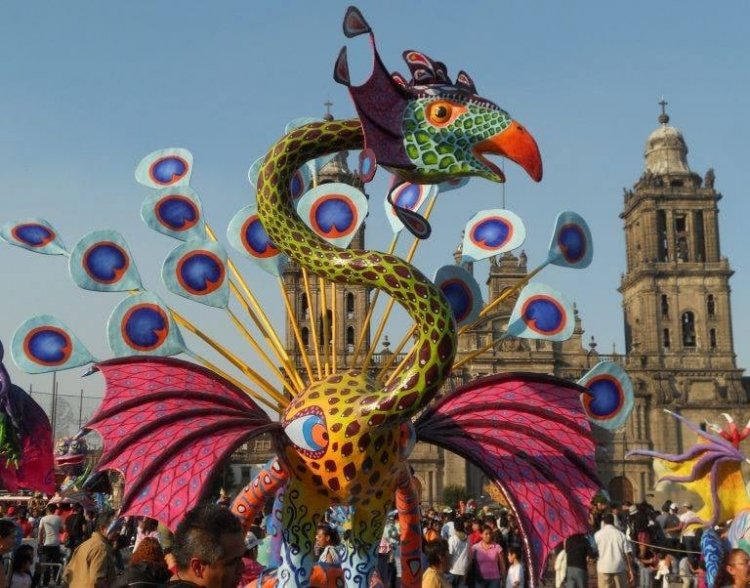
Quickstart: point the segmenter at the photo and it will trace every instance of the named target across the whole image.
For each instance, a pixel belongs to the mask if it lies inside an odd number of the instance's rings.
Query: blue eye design
[[[320,414],[316,413],[309,413],[298,417],[287,424],[284,430],[290,441],[303,452],[311,457],[318,457],[324,453],[328,445],[329,438],[324,417]]]

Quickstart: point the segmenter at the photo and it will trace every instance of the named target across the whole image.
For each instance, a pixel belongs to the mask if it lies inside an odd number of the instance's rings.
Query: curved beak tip
[[[509,127],[478,145],[478,153],[489,153],[501,155],[513,161],[522,167],[534,181],[539,182],[543,175],[543,166],[540,152],[536,142],[531,134],[521,125],[513,120]]]

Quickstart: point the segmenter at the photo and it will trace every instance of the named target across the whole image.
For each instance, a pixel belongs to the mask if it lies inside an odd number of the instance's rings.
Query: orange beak
[[[503,156],[522,166],[534,181],[541,181],[543,173],[541,156],[536,142],[529,132],[521,125],[513,120],[510,126],[503,131],[480,143],[474,148],[474,154],[497,174],[502,182],[505,178],[501,170],[481,155],[484,154],[494,154]]]

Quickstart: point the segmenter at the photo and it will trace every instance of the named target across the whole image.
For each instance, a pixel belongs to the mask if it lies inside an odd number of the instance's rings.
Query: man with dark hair
[[[108,588],[112,586],[116,576],[113,549],[107,537],[109,527],[113,520],[115,514],[110,510],[106,510],[99,513],[94,520],[94,531],[90,538],[76,548],[65,570],[64,580],[70,588]]]
[[[239,520],[225,507],[213,504],[201,505],[190,511],[176,529],[172,551],[177,569],[171,582],[166,585],[170,588],[234,588],[238,585],[243,569],[242,559],[245,553],[244,534]]]
[[[62,529],[63,521],[57,514],[57,505],[53,504],[48,504],[46,508],[47,514],[39,520],[38,540],[40,547],[40,559],[41,563],[57,564],[61,563],[60,534]],[[49,583],[51,576],[50,568],[48,566],[42,579],[42,587]]]

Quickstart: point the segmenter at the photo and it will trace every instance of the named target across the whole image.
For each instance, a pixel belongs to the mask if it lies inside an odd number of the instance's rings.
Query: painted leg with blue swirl
[[[347,544],[348,551],[347,556],[342,565],[346,588],[369,588],[371,577],[377,566],[377,551],[385,524],[387,512],[392,500],[392,495],[379,490],[377,495],[366,498],[362,503],[355,507],[352,517],[352,532]]]
[[[300,481],[293,479],[289,482],[283,501],[282,516],[282,526],[283,540],[281,548],[281,565],[277,573],[278,582],[277,587],[296,588],[300,586],[309,586],[312,568],[315,562],[313,550],[317,525],[323,521],[323,515],[328,505],[321,497],[303,486]]]

